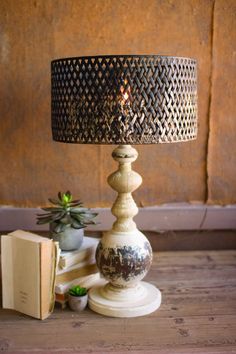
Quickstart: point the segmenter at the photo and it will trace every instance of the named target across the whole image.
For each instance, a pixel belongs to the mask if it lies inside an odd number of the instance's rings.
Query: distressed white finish
[[[114,257],[118,255],[118,249],[121,249],[125,247],[132,247],[139,255],[139,259],[149,258],[151,263],[152,257],[151,246],[145,235],[135,228],[131,231],[124,232],[118,232],[113,229],[111,231],[105,232],[100,242],[104,249],[103,255],[108,260],[110,256],[108,249],[113,249],[115,254],[114,253]],[[138,281],[142,280],[148,272],[149,268],[142,269],[138,272],[137,264],[136,263],[137,274],[134,276],[131,272],[128,279],[123,279],[121,274],[116,278],[115,283],[108,275],[106,279],[114,284],[118,286],[127,287],[132,287],[136,285]],[[122,266],[124,260],[120,254],[120,263]],[[147,244],[149,245],[148,249],[144,246]],[[97,257],[99,260],[99,251]],[[99,261],[96,263],[99,265]],[[111,267],[111,273],[113,270]]]
[[[139,187],[142,183],[142,179],[140,175],[131,169],[131,163],[136,160],[138,156],[138,152],[133,148],[129,145],[121,145],[114,150],[112,154],[113,158],[119,163],[119,169],[113,173],[108,177],[108,183],[114,190],[118,192],[118,196],[111,210],[113,215],[117,217],[117,219],[112,228],[113,231],[124,232],[128,232],[132,231],[136,229],[136,225],[133,220],[133,217],[138,213],[138,209],[134,201],[131,193]]]
[[[125,290],[121,290],[117,288],[112,289],[110,285],[106,288],[107,287],[98,287],[92,288],[89,292],[89,307],[94,311],[101,314],[106,316],[119,317],[136,317],[145,315],[149,314],[153,312],[160,307],[161,301],[161,292],[155,286],[148,283],[141,281],[138,286],[132,289]]]
[[[150,251],[146,253],[148,260],[151,261],[152,257],[150,244],[146,238],[137,228],[133,218],[139,211],[134,201],[131,193],[141,185],[142,179],[140,175],[131,169],[131,163],[137,159],[138,154],[136,150],[129,145],[120,145],[112,153],[113,158],[119,163],[119,169],[108,177],[108,182],[111,187],[119,193],[111,210],[113,215],[117,218],[111,230],[105,233],[101,241],[102,246],[102,250],[97,251],[98,260],[102,256],[111,264],[110,260],[114,257],[112,252],[116,253],[118,249],[126,250],[130,248],[134,250],[139,247],[140,256],[145,253],[145,244]],[[97,287],[89,292],[89,307],[96,312],[109,316],[118,317],[134,317],[148,314],[156,310],[160,306],[161,300],[161,295],[159,290],[154,286],[140,281],[146,274],[148,269],[141,270],[138,274],[124,277],[121,270],[117,279],[111,279],[114,272],[113,266],[106,265],[108,274],[104,277],[111,282],[104,286]],[[125,256],[118,261],[119,266],[114,270],[122,268]],[[96,262],[100,268],[100,261]]]

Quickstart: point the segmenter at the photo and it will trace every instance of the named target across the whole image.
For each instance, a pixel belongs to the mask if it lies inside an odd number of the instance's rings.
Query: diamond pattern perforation
[[[196,61],[191,59],[183,58],[155,56],[103,56],[101,57],[82,57],[56,60],[52,62],[51,68],[52,82],[52,130],[54,140],[71,143],[112,144],[141,144],[174,142],[194,139],[197,134],[197,76]]]

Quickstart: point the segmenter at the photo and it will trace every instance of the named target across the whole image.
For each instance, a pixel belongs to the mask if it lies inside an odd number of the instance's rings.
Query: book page
[[[60,283],[56,285],[55,290],[56,294],[66,294],[72,286],[79,285],[88,289],[89,289],[98,283],[101,279],[100,273],[98,272],[95,273],[89,275],[83,276],[82,276],[78,278],[72,280],[72,281]]]
[[[42,319],[48,316],[51,299],[52,294],[51,293],[52,271],[52,260],[51,262],[53,255],[53,246],[52,242],[49,244],[43,241],[40,245],[40,263],[41,269],[40,285],[41,299],[41,311],[40,315]]]
[[[92,264],[96,263],[95,256],[93,253],[91,257],[90,255],[87,259],[72,265],[73,266],[69,266],[71,267],[60,269],[62,268],[58,268],[56,274],[59,275],[66,273],[83,268],[84,268],[89,265]]]
[[[71,251],[62,251],[61,254],[59,264],[59,268],[64,269],[65,269],[72,266],[77,263],[87,260],[92,256],[95,257],[95,252],[99,241],[100,240],[89,237],[87,237],[85,235],[82,246],[77,250]]]
[[[57,242],[52,241],[49,243],[42,242],[41,245],[41,319],[46,319],[53,310],[55,299],[55,286],[56,270],[59,259],[59,246]]]
[[[1,236],[1,257],[2,279],[2,304],[3,308],[15,309],[14,308],[14,293],[13,289],[14,280],[12,275],[13,273],[13,265],[12,244],[12,238],[7,236]]]
[[[96,263],[90,263],[92,264],[87,264],[87,265],[82,267],[73,269],[67,272],[63,272],[62,274],[57,274],[56,277],[56,286],[58,283],[67,282],[68,282],[79,277],[92,274],[99,271],[98,270]]]
[[[51,240],[47,238],[36,234],[21,230],[17,230],[15,231],[10,233],[7,235],[14,237],[27,240],[36,242],[40,243],[41,242],[51,242]]]

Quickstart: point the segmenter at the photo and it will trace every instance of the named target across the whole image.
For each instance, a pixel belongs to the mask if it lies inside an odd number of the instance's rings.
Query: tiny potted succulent
[[[80,311],[84,310],[87,305],[88,299],[87,289],[78,285],[76,285],[69,289],[69,293],[68,300],[71,310],[76,311]]]
[[[59,242],[59,246],[62,250],[67,251],[79,248],[83,242],[84,230],[85,227],[90,224],[96,224],[94,219],[97,215],[97,213],[92,212],[89,208],[84,208],[80,200],[73,200],[72,194],[68,191],[65,193],[58,192],[58,199],[47,199],[55,206],[43,208],[41,209],[46,212],[42,214],[37,214],[37,223],[38,225],[49,223],[50,232],[53,239]]]

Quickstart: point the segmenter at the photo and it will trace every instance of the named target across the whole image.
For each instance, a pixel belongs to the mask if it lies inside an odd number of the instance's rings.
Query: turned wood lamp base
[[[159,308],[161,303],[161,294],[160,290],[153,285],[143,281],[140,281],[138,286],[134,288],[130,291],[126,289],[124,290],[110,289],[111,285],[108,283],[104,286],[96,287],[90,290],[89,297],[89,307],[94,311],[98,313],[106,316],[117,317],[136,317],[145,315],[149,314],[153,312]]]
[[[117,219],[110,231],[104,233],[96,251],[96,257],[97,265],[101,274],[105,278],[104,284],[93,288],[89,292],[89,307],[96,312],[107,316],[118,317],[135,317],[149,314],[158,309],[161,303],[161,293],[154,285],[141,281],[147,273],[151,265],[152,259],[152,250],[149,242],[145,236],[137,228],[133,218],[139,211],[132,197],[131,193],[141,185],[142,179],[140,175],[131,169],[131,163],[137,159],[138,154],[136,150],[129,145],[120,145],[113,151],[112,156],[119,164],[119,169],[108,177],[108,182],[111,187],[118,192],[117,198],[111,210]]]

